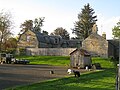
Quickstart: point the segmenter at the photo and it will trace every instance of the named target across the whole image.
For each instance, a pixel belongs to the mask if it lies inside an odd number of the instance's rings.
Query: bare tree
[[[12,35],[11,28],[12,27],[11,14],[9,12],[5,12],[2,10],[0,14],[0,51],[1,53],[2,46],[5,41]]]
[[[34,31],[38,31],[41,32],[41,28],[43,25],[43,24],[45,17],[41,17],[39,18],[35,18],[34,23]]]

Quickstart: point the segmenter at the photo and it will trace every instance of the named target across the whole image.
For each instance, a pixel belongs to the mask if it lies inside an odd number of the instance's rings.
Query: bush
[[[19,48],[19,55],[26,55],[26,49],[24,48]]]

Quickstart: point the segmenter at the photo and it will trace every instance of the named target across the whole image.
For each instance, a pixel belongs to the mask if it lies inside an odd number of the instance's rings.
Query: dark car
[[[29,62],[29,60],[17,59],[16,59],[12,62],[15,64],[28,64]]]

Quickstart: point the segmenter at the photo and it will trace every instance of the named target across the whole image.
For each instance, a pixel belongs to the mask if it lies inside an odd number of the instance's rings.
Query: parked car
[[[0,53],[0,64],[7,63],[7,64],[11,64],[11,60],[13,57],[13,55],[12,54]]]
[[[10,64],[12,63],[13,64],[28,64],[29,62],[29,60],[19,59],[14,58],[13,54],[0,53],[0,64],[5,64],[3,63]]]
[[[20,59],[16,59],[11,61],[15,64],[28,64],[29,62],[29,60]]]

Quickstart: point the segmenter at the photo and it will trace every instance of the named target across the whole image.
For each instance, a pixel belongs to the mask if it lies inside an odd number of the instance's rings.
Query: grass
[[[57,66],[68,66],[70,62],[70,57],[68,56],[20,56],[16,58],[22,59],[26,59],[30,61],[30,64],[45,64]]]
[[[109,58],[103,58],[97,57],[93,57],[92,59],[92,63],[100,63],[101,67],[104,68],[115,68],[115,63],[117,63]]]
[[[95,71],[91,71],[86,73],[81,74],[80,78],[76,78],[72,76],[71,77],[67,77],[58,79],[54,79],[42,82],[36,83],[30,85],[22,86],[6,89],[7,90],[115,90],[115,80],[116,72],[114,67],[114,63],[109,59],[97,58],[92,58],[92,62],[95,63],[100,63],[101,65],[104,69]]]

